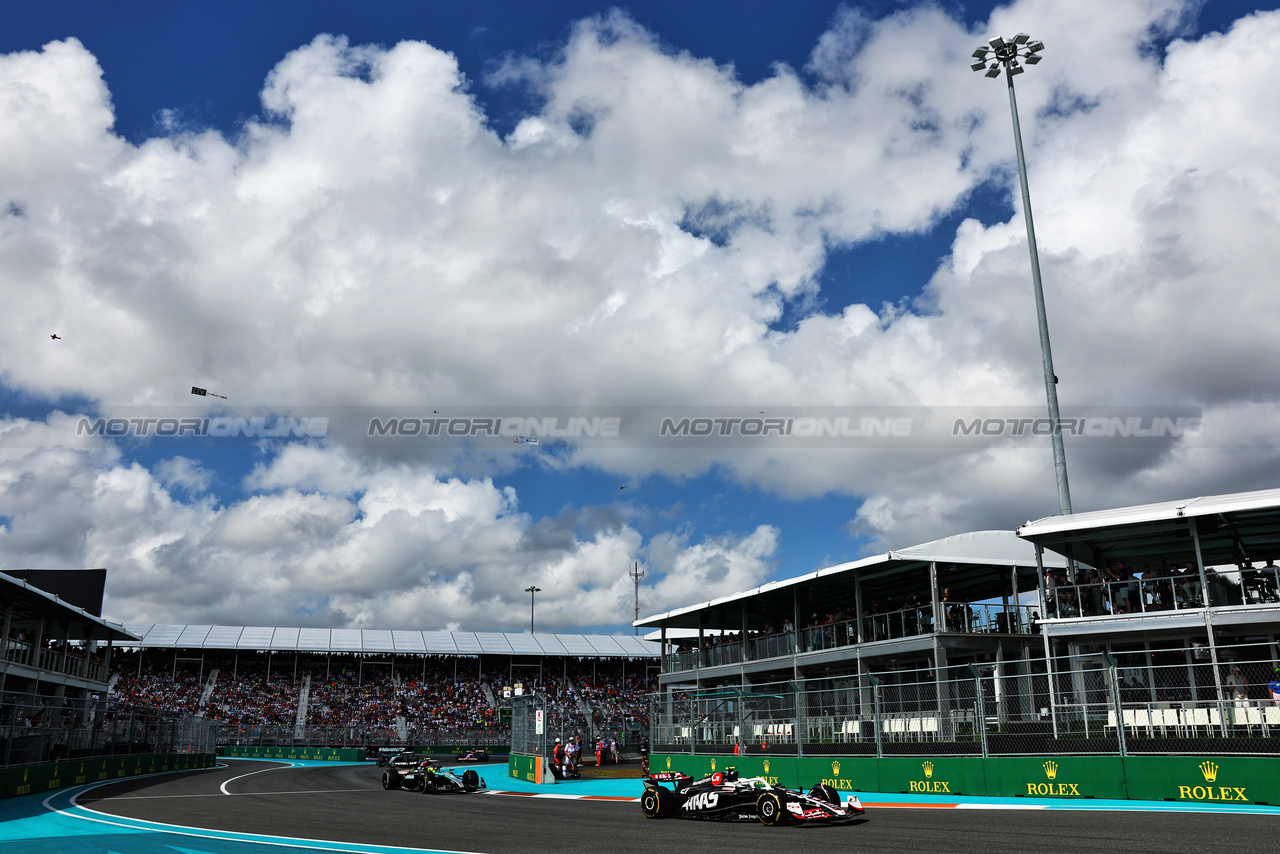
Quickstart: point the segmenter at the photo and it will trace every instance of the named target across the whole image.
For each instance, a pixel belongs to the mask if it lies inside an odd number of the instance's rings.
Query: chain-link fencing
[[[31,695],[6,696],[0,704],[0,766],[24,765],[92,757],[147,754],[188,753],[214,753],[216,741],[214,722],[187,714],[124,706],[98,699],[70,700],[66,698]]]
[[[511,698],[512,714],[510,748],[512,753],[536,756],[547,756],[547,703],[545,698],[537,695],[526,695]]]
[[[867,671],[847,676],[689,691],[672,690],[652,696],[652,741],[658,751],[693,753],[765,752],[788,755],[973,755],[1233,753],[1280,755],[1280,701],[1272,698],[1271,681],[1278,678],[1276,645],[1257,644],[1115,653],[1091,652],[1054,658],[988,662],[936,669]]]

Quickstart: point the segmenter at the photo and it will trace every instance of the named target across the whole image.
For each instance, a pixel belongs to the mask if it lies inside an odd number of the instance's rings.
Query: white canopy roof
[[[1017,530],[1017,536],[1033,540],[1039,536],[1058,532],[1092,530],[1243,511],[1280,509],[1280,488],[1256,491],[1203,497],[1048,517],[1026,523]]]
[[[1099,560],[1195,560],[1195,538],[1199,540],[1201,553],[1206,565],[1229,565],[1245,560],[1280,559],[1280,488],[1172,501],[1049,517],[1025,524],[1018,531],[1019,536],[1058,552],[1095,565]]]
[[[657,626],[670,619],[779,591],[798,585],[850,573],[854,570],[874,568],[888,569],[933,563],[981,567],[1001,566],[1036,567],[1034,547],[1011,531],[993,530],[965,533],[817,570],[808,574],[773,582],[706,602],[683,607],[641,619],[635,626]],[[1066,559],[1055,555],[1045,555],[1046,565],[1066,567]]]
[[[249,627],[154,624],[126,624],[126,630],[141,638],[140,648],[155,648],[290,651],[397,654],[472,655],[481,654],[592,657],[658,657],[659,646],[635,636],[577,635],[449,632],[442,631],[325,629],[286,627]]]

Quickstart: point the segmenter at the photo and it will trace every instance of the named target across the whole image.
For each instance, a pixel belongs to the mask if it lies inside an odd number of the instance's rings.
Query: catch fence
[[[377,747],[406,744],[416,746],[448,748],[463,747],[506,747],[509,737],[505,728],[475,729],[433,729],[407,728],[403,735],[395,727],[354,727],[320,726],[292,727],[264,725],[243,725],[218,723],[216,742],[221,746],[301,747]]]
[[[28,695],[10,695],[0,702],[0,767],[31,765],[70,759],[147,754],[202,753],[212,754],[215,750],[215,727],[213,722],[187,714],[118,705],[108,701],[88,699],[72,701],[59,697]]]
[[[1278,676],[1276,644],[1218,646],[1216,667],[1207,647],[1172,649],[991,662],[938,669],[870,671],[838,677],[655,694],[651,700],[652,740],[657,751],[677,753],[762,753],[805,756],[838,755],[897,756],[1006,756],[1055,754],[1148,755],[1204,753],[1254,755],[1280,755],[1280,703],[1272,699],[1268,684]]]

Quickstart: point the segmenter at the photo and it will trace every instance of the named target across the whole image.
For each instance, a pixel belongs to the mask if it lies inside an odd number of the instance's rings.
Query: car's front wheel
[[[383,772],[382,781],[382,787],[386,790],[396,789],[400,788],[398,775],[393,771],[389,770]]]

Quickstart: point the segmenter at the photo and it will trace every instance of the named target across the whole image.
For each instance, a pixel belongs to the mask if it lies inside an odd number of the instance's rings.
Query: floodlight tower
[[[524,592],[529,592],[531,595],[531,610],[530,633],[534,634],[534,599],[536,592],[540,592],[541,588],[534,586],[526,587]]]
[[[972,70],[985,72],[988,78],[998,78],[1004,70],[1007,83],[1031,263],[1049,415],[1052,425],[1052,439],[1060,512],[1066,516],[1072,512],[1056,388],[1057,378],[1054,372],[1039,262],[1030,201],[1028,180],[1017,109],[1013,77],[1024,72],[1023,65],[1033,65],[1039,63],[1044,45],[1040,40],[1032,41],[1026,33],[1020,33],[1009,40],[996,36],[989,38],[989,46],[981,46],[973,52]]]
[[[634,620],[638,622],[639,615],[638,590],[640,581],[645,575],[644,571],[639,568],[638,560],[633,563],[633,567],[629,572],[630,577],[633,579],[635,588],[635,616]],[[634,634],[638,636],[638,626],[634,626]]]

